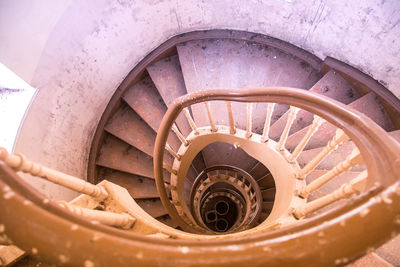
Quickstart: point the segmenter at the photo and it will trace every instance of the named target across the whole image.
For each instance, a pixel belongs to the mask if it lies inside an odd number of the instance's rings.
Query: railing
[[[103,186],[91,184],[79,178],[54,170],[32,161],[28,159],[22,154],[9,154],[5,148],[0,147],[0,160],[16,171],[21,171],[29,174],[35,177],[39,177],[77,192],[94,198],[98,201],[105,201],[109,196],[109,194]],[[135,223],[136,219],[129,215],[99,210],[94,210],[81,207],[63,201],[59,202],[59,206],[74,214],[95,222],[130,230]],[[9,199],[13,197],[16,194],[7,187],[3,188],[4,194],[4,198]],[[49,199],[44,199],[44,202],[49,202]]]
[[[188,166],[191,156],[201,150],[195,140],[204,136],[221,134],[225,136],[214,139],[220,141],[227,140],[232,137],[261,144],[265,143],[281,154],[287,164],[280,168],[292,168],[295,174],[297,196],[304,199],[324,185],[344,172],[358,165],[366,165],[366,170],[358,177],[349,181],[333,192],[313,201],[299,205],[293,202],[289,205],[293,218],[299,219],[341,199],[353,197],[374,187],[385,187],[396,181],[396,177],[393,172],[383,174],[381,170],[394,170],[399,171],[399,166],[394,167],[395,154],[389,144],[392,142],[386,133],[368,118],[340,103],[320,95],[290,88],[261,88],[236,91],[224,90],[213,90],[203,91],[180,97],[171,105],[162,122],[157,136],[154,157],[154,167],[157,186],[162,202],[170,214],[179,224],[182,228],[188,231],[194,231],[197,222],[184,199],[182,183],[185,179],[185,171],[181,171],[182,166]],[[297,159],[322,124],[331,129],[336,128],[336,132],[325,148],[302,168],[298,167]],[[353,152],[343,161],[327,172],[309,183],[305,184],[305,177],[313,171],[327,156],[345,142],[353,142],[354,146]],[[166,168],[171,174],[171,184],[166,186],[171,192],[172,198],[168,197],[162,173],[162,163],[166,140],[171,128],[178,136],[183,144],[177,153],[166,147],[169,152],[176,155],[173,167]],[[286,149],[286,143],[288,139],[291,127],[300,109],[305,110],[314,114],[314,119],[305,134],[292,150]],[[270,139],[269,134],[271,119],[276,104],[283,104],[290,105],[286,124],[279,139],[275,141]],[[262,133],[253,133],[253,104],[262,102],[268,103]],[[189,108],[195,106],[199,110],[202,101],[210,124],[202,127],[196,124],[196,119],[191,116]],[[232,102],[246,102],[246,123],[238,127],[235,122],[234,110]],[[182,110],[193,130],[188,136],[184,136],[173,123]],[[221,99],[226,102],[227,125],[221,124],[221,114],[213,113],[213,107],[221,103]],[[382,160],[381,155],[392,158],[388,161]],[[372,128],[379,130],[373,132]],[[216,108],[221,112],[221,107]],[[274,176],[275,180],[281,179]]]
[[[256,263],[278,266],[283,262],[289,265],[310,263],[309,259],[320,256],[322,251],[326,252],[321,259],[325,264],[344,263],[356,256],[361,255],[370,247],[376,247],[400,231],[399,217],[400,211],[400,183],[396,182],[400,174],[398,158],[400,147],[387,133],[365,116],[336,102],[314,94],[287,88],[265,88],[231,92],[226,90],[202,92],[181,98],[171,106],[161,126],[155,149],[155,166],[158,189],[168,202],[166,206],[170,212],[175,208],[169,201],[162,178],[163,168],[163,154],[166,143],[166,139],[175,119],[183,108],[199,102],[218,100],[253,102],[265,101],[270,103],[289,104],[309,111],[340,128],[327,146],[303,172],[298,171],[292,179],[302,182],[305,177],[327,153],[349,138],[354,142],[367,168],[360,176],[333,192],[313,202],[301,206],[293,212],[293,216],[300,218],[340,198],[363,192],[345,205],[329,212],[316,216],[297,224],[267,232],[261,232],[256,229],[251,229],[235,234],[228,234],[229,239],[186,236],[190,240],[161,240],[156,238],[154,233],[144,236],[95,223],[93,219],[83,220],[74,213],[67,210],[38,195],[17,176],[15,171],[7,166],[30,170],[32,165],[24,163],[21,156],[10,156],[2,151],[0,163],[0,237],[4,240],[11,240],[23,249],[41,255],[51,262],[93,266],[95,260],[97,265],[110,266],[115,263],[115,256],[105,252],[111,247],[118,252],[118,260],[129,262],[134,261],[144,265],[167,261],[171,259],[178,263],[186,264],[194,259],[201,265],[209,265],[216,262],[237,264]],[[212,134],[232,134],[249,141],[259,140],[261,145],[275,142],[269,138],[267,125],[263,134],[254,133],[247,139],[246,131],[232,123],[223,127],[215,123],[217,131]],[[184,137],[187,143],[174,159],[183,161],[196,143],[192,138]],[[289,151],[279,151],[275,145],[274,150],[289,161],[294,160]],[[87,190],[80,186],[76,188],[91,194],[97,190]],[[139,223],[139,219],[146,215],[138,213],[134,226]],[[272,111],[269,104],[267,111],[266,122]],[[205,130],[197,126],[199,138]],[[168,184],[169,190],[177,190],[173,184]],[[123,218],[122,228],[130,221]],[[115,220],[108,220],[103,222],[114,225]],[[55,173],[50,172],[44,176],[48,178]],[[366,188],[374,188],[365,192],[364,185],[366,181]],[[199,251],[206,257],[199,259]],[[370,231],[375,235],[364,235]],[[348,162],[340,168],[347,168]],[[176,168],[178,176],[181,168]],[[93,193],[95,198],[101,195]],[[298,250],[303,254],[299,258]],[[206,131],[211,132],[211,126]],[[357,150],[353,155],[357,157]]]

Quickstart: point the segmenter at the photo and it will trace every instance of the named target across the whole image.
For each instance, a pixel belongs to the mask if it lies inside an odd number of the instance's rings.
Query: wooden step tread
[[[120,140],[113,136],[107,136],[99,154],[96,164],[105,167],[120,171],[129,173],[154,179],[153,168],[153,161],[152,157],[139,150]],[[168,178],[169,174],[165,172],[163,177]]]
[[[388,131],[393,130],[393,125],[390,120],[382,106],[374,93],[370,92],[351,103],[348,106],[360,112],[369,117],[373,120],[384,129]],[[318,129],[314,134],[306,146],[304,150],[325,146],[328,141],[333,137],[337,128],[331,124],[325,121]],[[304,136],[308,130],[309,126],[289,136],[286,143],[286,148],[290,150],[294,150],[294,149]]]
[[[175,55],[174,56],[163,59],[152,64],[152,65],[146,68],[159,93],[167,107],[177,98],[187,93],[178,57],[179,56]],[[186,137],[191,131],[190,125],[182,113],[176,121],[178,127]]]
[[[359,94],[341,77],[341,75],[331,70],[320,79],[309,91],[315,93],[320,94],[338,101],[344,104],[348,104],[354,101],[359,98]],[[305,110],[300,110],[297,115],[291,127],[289,134],[292,134],[306,127],[312,123],[314,117],[313,114]],[[289,111],[288,111],[281,117],[271,126],[269,135],[271,139],[277,140],[279,139],[286,124],[288,117]]]
[[[177,46],[178,53],[181,64],[186,86],[188,92],[192,92],[204,89],[215,89],[222,88],[231,89],[250,88],[266,86],[287,86],[307,89],[311,87],[321,76],[318,71],[314,69],[309,65],[298,58],[283,52],[278,49],[240,40],[235,40],[225,39],[223,40],[205,40],[191,41]],[[266,104],[257,104],[253,113],[253,129],[262,129],[265,118]],[[240,106],[233,106],[235,121],[239,128],[244,128],[246,118],[244,112],[245,105]],[[227,120],[225,106],[216,112],[218,115],[216,121]],[[195,119],[202,123],[207,123],[207,120],[203,116],[199,110],[193,109]],[[288,107],[283,105],[276,108],[274,115],[281,116]],[[263,112],[258,112],[259,108]]]
[[[340,145],[337,149],[333,151],[323,160],[317,165],[316,169],[329,170],[333,168],[338,164],[346,159],[350,155],[352,151],[356,146],[352,141],[347,141]],[[325,148],[324,147],[320,147],[304,151],[300,154],[297,160],[301,169]],[[365,165],[359,165],[351,169],[354,171],[361,171],[365,169]]]
[[[343,184],[349,182],[360,174],[360,172],[356,171],[347,171],[334,178],[309,195],[309,196],[307,200],[310,201],[323,196],[332,192],[336,189],[337,189]],[[308,176],[307,174],[306,180],[307,184],[311,183],[314,180],[328,172],[327,170],[313,170]]]
[[[127,90],[122,98],[156,133],[160,125],[163,117],[166,112],[167,108],[157,90],[150,77],[146,77]],[[168,139],[168,143],[176,150],[178,150],[181,144],[175,135],[171,134]]]
[[[103,178],[111,182],[121,186],[128,190],[133,199],[153,199],[159,197],[158,192],[156,188],[155,181],[151,179],[131,174],[118,171],[109,170],[105,172]]]
[[[147,154],[153,157],[154,146],[156,134],[153,129],[134,111],[129,107],[129,106],[125,105],[121,108],[116,113],[110,120],[105,127],[105,130],[115,136],[124,141],[132,146],[137,148]]]

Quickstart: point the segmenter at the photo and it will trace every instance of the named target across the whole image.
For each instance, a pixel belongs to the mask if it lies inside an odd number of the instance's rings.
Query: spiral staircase
[[[87,180],[96,186],[85,184],[32,162],[19,155],[0,153],[1,165],[0,182],[4,192],[1,203],[3,242],[12,241],[29,254],[19,264],[27,264],[37,257],[42,261],[56,264],[93,266],[166,265],[218,265],[241,264],[283,266],[323,266],[352,264],[356,266],[400,266],[400,240],[396,237],[400,227],[399,209],[400,101],[372,78],[349,66],[332,58],[321,61],[318,57],[282,41],[261,35],[234,31],[206,31],[190,33],[174,37],[156,49],[134,68],[114,94],[98,126],[91,148]],[[18,169],[69,187],[84,194],[70,202],[52,203],[24,184],[15,174]],[[29,232],[20,232],[24,226]]]

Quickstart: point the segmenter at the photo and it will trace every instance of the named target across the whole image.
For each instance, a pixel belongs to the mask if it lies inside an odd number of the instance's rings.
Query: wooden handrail
[[[170,106],[162,121],[156,140],[154,156],[154,168],[157,188],[159,192],[161,200],[169,213],[184,229],[191,229],[181,218],[169,201],[165,191],[165,186],[163,180],[162,168],[163,152],[166,140],[166,135],[183,108],[187,107],[193,104],[204,102],[209,115],[211,127],[216,130],[216,126],[212,118],[211,111],[209,107],[209,101],[231,101],[251,103],[263,102],[284,104],[293,106],[289,123],[287,123],[289,129],[298,109],[304,109],[322,118],[332,124],[346,131],[345,135],[352,139],[360,150],[368,170],[368,185],[371,186],[374,182],[379,181],[383,186],[387,186],[394,182],[397,178],[392,173],[384,176],[378,170],[386,168],[400,170],[399,166],[393,167],[393,162],[398,158],[395,154],[385,131],[364,115],[334,100],[318,94],[292,88],[284,88],[275,87],[271,88],[259,88],[245,89],[238,91],[234,91],[222,89],[202,91],[180,97],[173,102]],[[388,160],[383,160],[378,155],[386,154]]]
[[[39,177],[60,185],[80,193],[88,195],[96,198],[100,200],[104,200],[108,197],[108,193],[103,187],[94,185],[85,181],[81,179],[49,168],[42,165],[34,162],[28,159],[22,154],[9,154],[5,148],[0,147],[0,159],[16,171],[20,171],[31,174],[33,176]]]

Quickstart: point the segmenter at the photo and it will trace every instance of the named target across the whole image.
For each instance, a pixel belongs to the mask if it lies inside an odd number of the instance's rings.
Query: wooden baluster
[[[177,170],[173,169],[172,167],[165,163],[163,163],[163,168],[167,170],[169,172],[175,175],[177,175]]]
[[[314,115],[314,118],[312,123],[304,137],[302,139],[297,146],[289,158],[288,161],[292,163],[296,160],[299,155],[303,150],[310,139],[315,132],[316,132],[319,127],[324,121],[323,119],[316,115]]]
[[[335,135],[328,143],[321,152],[316,155],[312,160],[308,162],[306,166],[302,169],[299,172],[296,176],[299,179],[304,179],[306,175],[310,173],[328,154],[334,150],[342,143],[350,139],[341,129],[337,129]]]
[[[175,185],[167,184],[169,183],[164,183],[165,188],[172,190],[176,190],[177,189]]]
[[[210,103],[208,102],[204,102],[206,107],[207,112],[209,119],[211,127],[211,131],[214,132],[218,131],[217,130],[217,128],[214,121],[211,110],[210,105]]]
[[[301,191],[300,196],[305,198],[309,194],[319,188],[323,185],[342,173],[357,165],[363,164],[363,160],[361,155],[358,149],[354,148],[351,154],[343,161],[337,165],[332,169],[326,173],[322,175],[309,184]]]
[[[189,124],[194,132],[196,136],[197,135],[199,134],[199,133],[198,129],[191,115],[190,114],[189,110],[188,108],[184,108],[183,110],[184,114],[186,117],[189,123]]]
[[[275,103],[268,103],[267,110],[266,118],[264,126],[263,133],[261,138],[261,142],[267,142],[269,139],[269,134],[270,124],[273,112],[275,105]]]
[[[175,158],[180,161],[181,159],[181,155],[180,155],[173,150],[171,146],[167,143],[165,147],[168,152]]]
[[[190,145],[189,144],[189,141],[187,140],[186,139],[179,130],[175,124],[174,124],[171,129],[172,129],[172,130],[177,136],[180,141],[186,146]]]
[[[236,133],[236,129],[234,125],[234,121],[232,109],[231,102],[229,101],[225,101],[227,106],[228,114],[229,123],[230,127],[230,134],[234,135]]]
[[[96,221],[102,224],[113,226],[120,227],[126,230],[132,228],[136,220],[135,218],[126,213],[120,214],[112,212],[97,210],[93,210],[73,205],[68,203],[64,201],[60,201],[58,204],[72,213],[76,215],[81,216],[87,219],[92,221]]]
[[[8,166],[12,168],[16,171],[20,171],[31,174],[33,176],[39,177],[68,188],[77,192],[88,195],[94,197],[99,200],[103,200],[107,198],[108,194],[106,190],[101,186],[94,185],[79,178],[69,175],[63,173],[46,167],[40,164],[31,161],[26,158],[21,154],[9,154],[5,148],[0,147],[0,160],[4,161]]]
[[[278,144],[278,150],[284,150],[284,149],[289,132],[295,118],[299,110],[299,108],[292,106],[291,105],[286,125],[283,131]]]
[[[366,185],[367,179],[367,175],[368,177],[367,171],[363,171],[354,179],[351,182],[343,184],[340,188],[334,191],[333,192],[315,200],[307,203],[302,207],[294,209],[293,215],[298,219],[307,215],[332,203],[338,200],[345,198],[349,198],[355,194],[361,193],[364,189]]]
[[[246,138],[250,138],[252,135],[252,110],[253,104],[251,103],[247,103],[247,116],[246,133]]]

